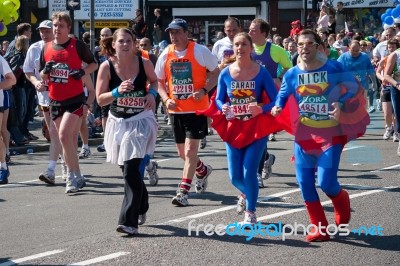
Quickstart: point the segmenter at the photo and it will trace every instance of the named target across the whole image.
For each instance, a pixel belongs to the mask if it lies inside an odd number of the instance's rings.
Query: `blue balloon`
[[[395,22],[394,21],[393,17],[389,16],[387,17],[386,17],[384,21],[385,23],[386,24],[391,25]]]
[[[391,13],[392,17],[397,18],[400,16],[400,6],[398,6],[394,9],[393,9]]]
[[[385,13],[384,12],[381,16],[381,21],[384,21],[385,19],[388,15]]]
[[[386,11],[387,14],[390,15],[391,15],[392,9],[393,8],[388,8]]]

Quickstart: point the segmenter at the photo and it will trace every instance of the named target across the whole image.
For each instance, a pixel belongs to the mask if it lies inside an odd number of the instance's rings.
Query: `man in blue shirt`
[[[353,40],[350,45],[349,51],[344,53],[339,57],[337,61],[343,64],[343,65],[348,71],[352,72],[355,77],[361,84],[368,93],[369,100],[370,106],[368,111],[371,113],[375,111],[373,100],[377,91],[377,87],[375,71],[369,58],[367,54],[361,52],[360,48],[360,44],[358,40]],[[369,87],[370,79],[372,83],[372,91]]]

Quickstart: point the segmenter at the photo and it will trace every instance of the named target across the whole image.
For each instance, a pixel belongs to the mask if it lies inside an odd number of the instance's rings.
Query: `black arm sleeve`
[[[78,55],[80,59],[84,62],[88,64],[95,62],[97,63],[94,56],[91,52],[88,46],[83,42],[79,40],[76,40],[76,46]]]

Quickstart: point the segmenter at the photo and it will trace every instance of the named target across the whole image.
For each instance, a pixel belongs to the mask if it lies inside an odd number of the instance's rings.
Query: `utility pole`
[[[67,0],[66,3],[66,9],[70,11],[70,16],[73,23],[73,26],[74,24],[74,11],[76,10],[80,10],[80,0]],[[72,25],[72,33],[75,34],[74,30],[74,26],[73,27]]]

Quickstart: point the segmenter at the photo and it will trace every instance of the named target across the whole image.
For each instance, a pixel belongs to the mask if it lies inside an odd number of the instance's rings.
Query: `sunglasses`
[[[319,44],[316,42],[308,41],[310,42],[298,42],[297,45],[300,49],[301,48],[308,47],[308,48],[313,46],[316,45],[318,46]]]

